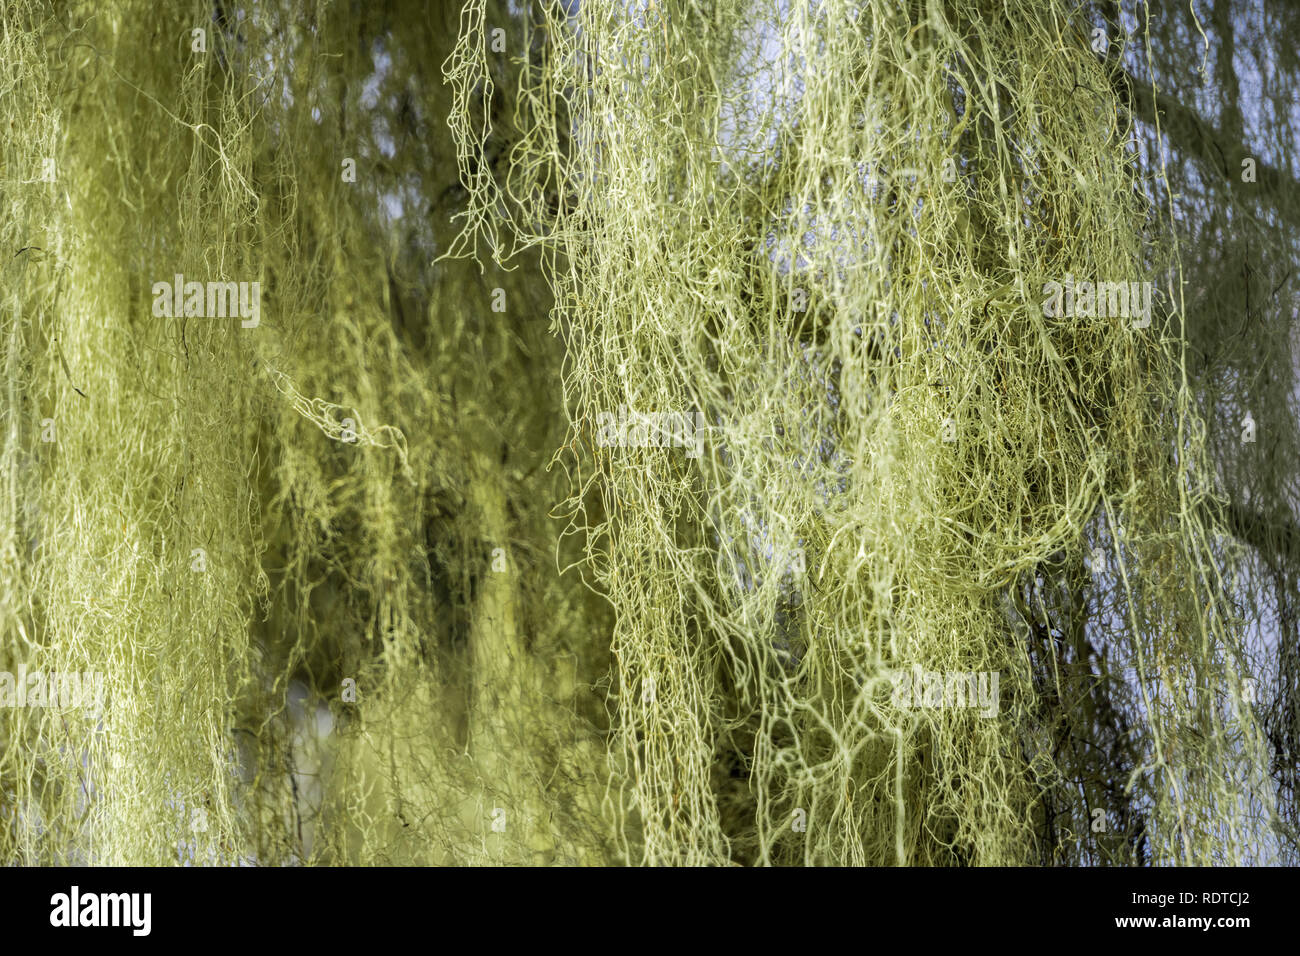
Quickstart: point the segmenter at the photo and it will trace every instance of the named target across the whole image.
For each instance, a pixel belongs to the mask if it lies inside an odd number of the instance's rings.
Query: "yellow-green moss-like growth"
[[[594,466],[574,476],[572,522],[586,537],[590,571],[615,608],[616,720],[610,767],[621,793],[616,824],[638,827],[633,859],[652,863],[1015,864],[1041,859],[1200,863],[1266,860],[1259,833],[1271,805],[1259,732],[1241,698],[1240,643],[1208,537],[1205,458],[1180,368],[1179,274],[1173,246],[1149,249],[1146,227],[1168,215],[1150,201],[1083,14],[1045,3],[789,1],[777,11],[744,1],[651,2],[624,10],[584,3],[573,21],[553,5],[541,26],[547,53],[520,78],[518,137],[504,184],[470,179],[468,236],[545,249],[565,343],[572,442],[593,448]],[[598,415],[625,407],[651,412],[699,410],[710,425],[704,456],[597,440]],[[473,155],[489,132],[475,111],[487,66],[481,16],[472,2],[448,75],[459,91],[461,155]],[[999,675],[997,715],[898,695],[899,674]],[[1061,760],[1062,738],[1094,739],[1118,721],[1130,730],[1109,768]],[[1051,303],[1053,285],[1124,282],[1125,301]]]
[[[6,1],[0,38],[3,138],[0,232],[4,245],[3,611],[0,670],[100,672],[107,690],[102,716],[79,707],[0,709],[0,860],[33,863],[601,862],[614,842],[600,815],[600,702],[590,689],[607,667],[599,651],[607,616],[574,573],[562,581],[548,506],[563,490],[542,466],[563,439],[559,343],[546,335],[547,288],[532,272],[482,274],[475,264],[430,265],[451,231],[455,179],[444,121],[450,102],[435,73],[454,39],[457,11],[289,4],[229,5],[130,2],[48,5]],[[152,285],[179,274],[199,282],[260,282],[260,321],[154,314]],[[55,159],[55,180],[39,182],[44,157]]]
[[[27,863],[524,863],[779,864],[1258,863],[1280,854],[1269,756],[1248,698],[1246,632],[1198,399],[1188,382],[1182,268],[1158,127],[1142,152],[1125,103],[1084,7],[963,0],[645,0],[637,3],[233,4],[0,0],[0,363],[0,671],[102,674],[106,705],[0,708],[0,861]],[[154,283],[260,282],[259,321],[152,312]]]

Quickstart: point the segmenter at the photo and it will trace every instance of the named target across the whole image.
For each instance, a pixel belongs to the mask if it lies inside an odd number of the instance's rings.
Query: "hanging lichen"
[[[1245,140],[1245,119],[1196,125],[1153,89],[1182,38],[1202,30],[1193,10],[1162,26],[1128,10],[944,0],[652,0],[618,3],[233,4],[3,0],[0,34],[0,337],[5,373],[0,484],[0,674],[43,674],[44,701],[0,707],[0,859],[22,863],[1244,864],[1294,860],[1295,549],[1284,517],[1294,492],[1293,329],[1280,322],[1240,342],[1215,330],[1240,293],[1263,316],[1295,255],[1292,201],[1278,198],[1288,156],[1257,156],[1267,189],[1223,201],[1210,173],[1169,169],[1170,147],[1212,162],[1211,135]],[[1232,442],[1247,405],[1272,429],[1267,475]],[[1202,267],[1222,247],[1260,266],[1207,292]],[[1256,697],[1264,619],[1276,628],[1277,688],[1265,708]],[[1282,111],[1298,68],[1292,51],[1271,104]],[[1251,349],[1265,347],[1275,378],[1250,379]],[[52,675],[90,675],[77,693],[49,693]],[[1229,96],[1231,47],[1210,61]],[[1216,5],[1214,35],[1240,27]]]
[[[1021,863],[1035,860],[1050,819],[1062,858],[1092,852],[1098,809],[1120,836],[1100,836],[1111,862],[1246,862],[1269,857],[1258,836],[1270,804],[1259,730],[1241,696],[1241,646],[1215,554],[1202,440],[1179,369],[1182,314],[1176,247],[1149,243],[1169,214],[1150,200],[1084,19],[1049,4],[1018,6],[1014,18],[981,3],[791,2],[766,15],[751,3],[718,1],[619,8],[584,4],[575,21],[548,6],[548,58],[521,78],[521,132],[504,193],[470,180],[470,229],[548,250],[558,325],[566,335],[572,440],[597,449],[575,486],[571,510],[597,581],[615,608],[616,716],[611,770],[623,785],[617,827],[638,823],[645,862]],[[701,458],[598,430],[600,416],[621,410],[700,412],[709,426]],[[472,12],[448,72],[461,97],[461,153],[472,153],[490,130],[473,122],[487,44]],[[1114,724],[1128,726],[1119,768],[1062,765],[1060,741]],[[977,710],[959,692],[983,679],[999,689]],[[1140,847],[1131,821],[1114,820],[1120,806],[1142,814]]]

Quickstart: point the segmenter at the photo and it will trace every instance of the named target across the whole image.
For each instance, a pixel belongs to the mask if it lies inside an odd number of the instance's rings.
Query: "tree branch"
[[[1271,520],[1258,512],[1233,502],[1224,510],[1228,529],[1238,540],[1257,549],[1266,557],[1279,555],[1293,562],[1300,563],[1300,526],[1288,517]]]
[[[1254,193],[1260,198],[1271,201],[1295,224],[1294,214],[1287,212],[1285,203],[1276,202],[1293,191],[1300,192],[1300,182],[1281,170],[1262,162],[1241,144],[1236,142],[1170,94],[1152,92],[1150,85],[1139,81],[1115,63],[1103,60],[1103,67],[1111,72],[1113,88],[1126,108],[1149,124],[1154,126],[1158,115],[1162,130],[1171,144],[1189,155],[1204,167],[1234,183],[1243,159],[1255,159],[1256,180]]]

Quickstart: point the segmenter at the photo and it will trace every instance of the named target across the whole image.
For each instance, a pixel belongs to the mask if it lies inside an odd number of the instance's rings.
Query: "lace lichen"
[[[1295,656],[1284,657],[1275,706],[1255,707],[1257,559],[1238,540],[1259,526],[1282,594],[1296,582],[1280,521],[1244,518],[1218,415],[1266,389],[1205,360],[1214,336],[1188,300],[1184,203],[1200,183],[1166,167],[1166,151],[1199,143],[1150,79],[1165,70],[1146,17],[1110,24],[1091,5],[973,0],[648,0],[630,4],[473,0],[419,7],[343,4],[0,0],[0,239],[4,392],[0,487],[0,672],[100,674],[105,706],[0,707],[0,861],[60,863],[1250,864],[1291,858]],[[174,277],[261,284],[260,320],[153,315],[151,285]],[[1246,229],[1279,257],[1293,256],[1285,202]],[[1265,191],[1201,226],[1214,238]],[[1285,502],[1291,473],[1250,487]],[[1134,36],[1099,49],[1097,23]],[[1285,332],[1257,340],[1288,356]]]

